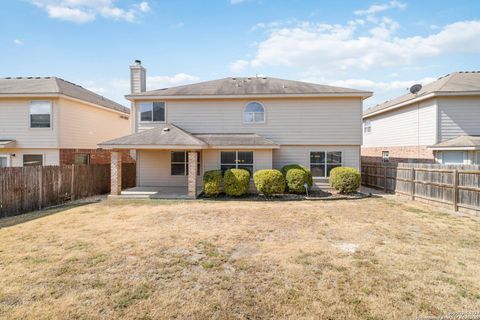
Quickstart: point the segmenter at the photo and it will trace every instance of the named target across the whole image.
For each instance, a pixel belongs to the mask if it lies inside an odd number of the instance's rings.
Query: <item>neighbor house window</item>
[[[384,163],[389,162],[389,151],[382,151],[382,159]]]
[[[43,157],[42,155],[34,154],[27,154],[23,155],[23,166],[39,166],[43,165]]]
[[[140,103],[140,121],[143,122],[165,122],[165,102],[144,102]]]
[[[79,165],[86,165],[90,164],[90,154],[75,154],[74,164]]]
[[[320,151],[310,152],[310,169],[314,177],[329,177],[330,173],[333,168],[342,166],[342,152],[337,151],[329,152]]]
[[[264,123],[265,121],[265,111],[263,105],[257,102],[251,102],[246,105],[244,112],[244,122],[247,123]]]
[[[188,152],[180,151],[173,151],[175,152],[171,152],[171,175],[174,176],[183,176],[188,175]],[[200,152],[197,152],[197,175],[200,175]]]
[[[7,155],[0,155],[0,168],[10,167],[9,166],[9,156]]]
[[[372,128],[371,127],[371,121],[369,120],[365,120],[364,123],[364,133],[371,133]]]
[[[50,101],[32,101],[30,104],[30,128],[51,128],[51,112],[52,106]]]
[[[226,170],[234,168],[245,169],[249,171],[251,175],[253,174],[254,162],[253,155],[253,151],[221,151],[221,169],[224,173]]]
[[[462,151],[443,151],[442,154],[442,164],[464,164],[465,162],[465,153]]]

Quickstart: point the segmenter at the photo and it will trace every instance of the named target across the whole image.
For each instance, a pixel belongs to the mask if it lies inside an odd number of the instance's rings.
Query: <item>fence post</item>
[[[387,166],[384,166],[384,192],[387,193]]]
[[[411,184],[411,199],[414,200],[415,200],[415,168],[412,168],[411,173],[411,179],[412,177]]]
[[[74,200],[75,196],[74,191],[74,185],[75,169],[75,164],[72,164],[71,173],[71,183],[70,190],[71,200]]]
[[[39,209],[42,209],[43,201],[43,166],[39,165],[41,166],[37,166],[38,177],[39,191]]]
[[[459,177],[458,170],[454,169],[452,173],[453,173],[453,205],[454,211],[458,211],[458,179]]]

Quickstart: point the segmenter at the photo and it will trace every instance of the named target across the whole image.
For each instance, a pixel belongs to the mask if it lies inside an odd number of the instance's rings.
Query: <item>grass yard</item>
[[[104,318],[155,319],[171,318],[184,319],[398,319],[440,315],[455,311],[480,310],[480,219],[444,214],[431,207],[405,200],[371,198],[355,201],[280,202],[200,201],[108,201],[69,208],[27,222],[17,223],[20,218],[0,221],[0,225],[17,224],[0,229],[0,318],[15,319],[91,319]]]

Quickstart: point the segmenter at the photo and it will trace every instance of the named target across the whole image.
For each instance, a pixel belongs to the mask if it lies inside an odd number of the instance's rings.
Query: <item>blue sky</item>
[[[141,59],[147,70],[148,90],[231,76],[251,76],[255,74],[372,90],[376,94],[364,103],[369,106],[404,93],[409,86],[417,82],[424,83],[454,71],[469,70],[480,70],[480,1],[410,1],[406,0],[368,1],[328,1],[218,0],[214,1],[118,0],[3,0],[0,15],[0,76],[58,76],[81,85],[126,105],[123,95],[128,93],[129,65],[136,59]]]

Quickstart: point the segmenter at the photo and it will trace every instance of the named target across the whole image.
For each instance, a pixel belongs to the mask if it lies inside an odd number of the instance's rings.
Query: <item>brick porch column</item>
[[[121,194],[122,186],[122,156],[121,152],[113,151],[111,153],[111,195],[119,195]]]
[[[188,154],[188,194],[190,198],[196,199],[197,195],[197,167],[198,157],[197,152],[193,151],[189,151]]]

